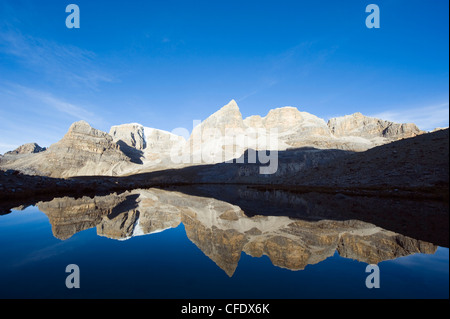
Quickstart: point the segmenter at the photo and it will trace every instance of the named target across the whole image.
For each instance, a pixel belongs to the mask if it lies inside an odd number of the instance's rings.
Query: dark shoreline
[[[181,186],[197,186],[202,185],[207,186],[228,185],[245,186],[256,190],[265,191],[278,190],[301,194],[306,193],[310,193],[341,194],[349,196],[364,196],[386,198],[400,198],[422,200],[431,200],[449,202],[449,184],[444,184],[440,185],[417,187],[411,187],[384,185],[376,186],[371,185],[366,187],[362,186],[351,187],[347,186],[332,186],[328,187],[324,186],[298,185],[227,182],[223,183],[205,182],[157,182],[141,180],[138,178],[134,180],[127,177],[91,176],[62,179],[37,176],[23,175],[18,173],[13,180],[5,181],[0,180],[0,185],[7,185],[8,188],[1,189],[0,196],[0,200],[17,199],[23,199],[35,196],[46,196],[51,195],[56,198],[59,195],[71,195],[75,196],[92,194],[97,195],[107,193],[118,192],[141,188],[159,188],[164,189]]]
[[[22,205],[32,205],[37,202],[67,196],[76,198],[84,196],[90,197],[114,193],[120,193],[135,189],[157,188],[169,190],[176,187],[212,186],[229,186],[244,187],[259,191],[282,191],[297,194],[317,193],[324,194],[332,194],[345,196],[372,197],[390,199],[406,199],[418,201],[433,201],[449,203],[449,184],[431,186],[415,187],[405,187],[388,185],[360,187],[337,187],[290,185],[250,183],[233,183],[181,182],[177,181],[171,182],[152,181],[148,173],[139,175],[125,177],[93,176],[77,177],[65,179],[25,175],[16,171],[0,172],[0,214],[4,214],[6,209]]]

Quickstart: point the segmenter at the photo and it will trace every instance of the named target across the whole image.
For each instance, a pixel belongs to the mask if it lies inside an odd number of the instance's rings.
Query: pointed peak
[[[110,136],[108,134],[104,132],[94,128],[87,122],[83,120],[79,120],[81,121],[74,122],[70,127],[64,138],[72,136],[74,134],[90,135],[95,136],[102,137],[107,135]]]
[[[229,103],[222,107],[222,109],[234,109],[239,110],[239,108],[235,100],[233,98]]]
[[[242,115],[238,106],[235,100],[231,100],[230,102],[211,115],[209,118],[226,117],[238,117],[242,119]]]

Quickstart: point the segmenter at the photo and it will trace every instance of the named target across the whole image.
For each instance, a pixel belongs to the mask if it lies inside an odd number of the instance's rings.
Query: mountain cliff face
[[[136,173],[140,171],[151,170],[172,167],[176,167],[176,163],[171,163],[171,152],[176,152],[183,149],[186,143],[184,138],[163,130],[145,127],[139,124],[134,123],[132,124],[124,124],[112,127],[109,134],[113,137],[113,141],[119,145],[120,150],[130,158],[133,163],[142,164],[138,167],[130,167],[127,172]]]
[[[138,150],[142,150],[146,148],[146,140],[144,134],[144,127],[139,124],[124,124],[120,125],[111,127],[109,134],[113,139],[114,143],[121,141],[130,147],[134,148]]]
[[[336,149],[354,151],[364,151],[378,145],[385,144],[399,139],[411,137],[425,133],[418,129],[415,124],[400,124],[364,116],[360,113],[332,119],[327,123],[322,119],[306,112],[300,112],[296,107],[284,107],[271,110],[265,117],[257,115],[243,119],[236,102],[233,100],[209,117],[194,129],[188,143],[193,153],[200,152],[200,148],[207,154],[214,155],[224,151],[231,143],[235,151],[232,158],[240,157],[247,148],[259,150],[284,150],[292,148],[311,147],[322,149]],[[229,160],[231,156],[226,156],[220,160],[216,159],[214,163]]]
[[[282,151],[300,148],[313,148],[321,150],[339,150],[359,152],[404,138],[423,134],[414,124],[399,124],[364,116],[359,113],[329,120],[328,124],[322,119],[293,107],[285,107],[271,110],[265,117],[256,115],[243,119],[237,103],[233,100],[194,128],[188,140],[168,132],[152,128],[148,128],[136,123],[112,126],[109,134],[95,129],[83,121],[74,123],[62,139],[45,150],[33,144],[28,145],[6,154],[0,158],[0,169],[15,169],[25,173],[55,177],[64,177],[88,175],[107,175],[111,176],[146,172],[171,168],[177,168],[197,164],[209,164],[225,162],[243,156],[248,149],[257,150],[273,150]],[[297,159],[293,158],[288,166],[297,165]],[[329,157],[323,156],[324,161]]]
[[[327,123],[322,119],[306,112],[301,112],[295,107],[286,107],[273,109],[264,117],[257,115],[243,119],[237,103],[233,100],[195,127],[183,151],[184,157],[188,163],[220,163],[242,156],[247,149],[284,151],[289,149],[309,147],[320,149],[328,149],[352,151],[359,152],[400,139],[423,134],[414,124],[398,124],[364,116],[359,113],[349,116],[332,119]]]
[[[239,109],[235,101],[232,101],[210,116],[194,128],[188,141],[182,152],[184,160],[187,158],[187,162],[204,163],[216,163],[226,161],[236,157],[243,153],[245,149],[242,143],[235,138],[238,136],[244,136],[245,132],[245,126]]]
[[[144,165],[143,170],[149,170],[163,168],[176,167],[176,164],[171,161],[171,153],[177,153],[185,147],[186,143],[185,138],[163,130],[145,127],[144,129],[147,146],[144,151],[143,158]]]
[[[248,128],[261,128],[269,134],[275,134],[275,139],[279,142],[278,150],[285,150],[289,148],[296,148],[306,146],[316,146],[320,148],[330,148],[323,144],[327,140],[331,140],[332,136],[324,120],[306,112],[300,112],[297,108],[291,107],[284,107],[271,110],[264,118],[251,116],[244,120]]]
[[[58,142],[52,145],[45,151],[34,154],[26,154],[26,156],[2,158],[1,167],[20,170],[27,174],[55,177],[64,177],[88,175],[117,175],[121,173],[124,167],[130,167],[132,164],[129,159],[124,153],[120,151],[119,146],[113,142],[113,138],[108,134],[93,128],[83,120],[72,124],[65,136]]]
[[[330,119],[328,122],[328,126],[332,134],[337,137],[355,136],[369,139],[382,138],[397,140],[401,138],[409,138],[424,133],[417,128],[415,124],[399,124],[365,116],[360,113],[354,113],[356,114]]]

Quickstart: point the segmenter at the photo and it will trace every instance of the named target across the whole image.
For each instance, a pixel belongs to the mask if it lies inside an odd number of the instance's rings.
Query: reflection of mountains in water
[[[318,263],[333,255],[336,249],[341,256],[372,264],[416,253],[434,253],[438,247],[434,244],[423,240],[421,234],[433,229],[418,229],[418,236],[407,236],[379,227],[375,217],[372,224],[363,218],[356,218],[358,214],[355,202],[351,203],[351,198],[322,194],[294,194],[283,192],[263,192],[244,188],[231,188],[221,187],[213,188],[204,188],[190,189],[191,193],[208,193],[210,197],[200,197],[179,192],[156,189],[130,191],[120,194],[75,199],[67,197],[54,199],[48,202],[40,202],[37,207],[49,217],[54,236],[64,240],[78,232],[96,226],[98,235],[114,239],[123,240],[136,236],[149,234],[176,227],[183,222],[188,238],[223,270],[230,276],[235,272],[242,251],[254,257],[267,255],[275,266],[296,270],[304,269],[306,265]],[[410,221],[413,225],[428,228],[446,227],[448,239],[448,212],[446,224],[433,225],[432,222],[442,222],[428,212],[425,225],[419,217],[417,222]],[[386,225],[390,220],[399,221],[391,216],[399,211],[388,212],[384,211]],[[422,203],[435,213],[437,208],[428,203]],[[425,208],[416,203],[415,207],[425,215]],[[225,201],[214,198],[223,196],[229,200]],[[334,201],[330,200],[329,196],[335,196]],[[339,214],[342,209],[347,215]],[[400,207],[398,202],[394,210]],[[249,212],[245,214],[241,207]],[[380,205],[371,207],[384,208]],[[377,204],[369,201],[369,205]],[[231,204],[238,202],[239,206]]]

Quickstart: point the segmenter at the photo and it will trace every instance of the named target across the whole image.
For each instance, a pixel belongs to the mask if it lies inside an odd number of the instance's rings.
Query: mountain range
[[[97,130],[84,121],[74,122],[62,139],[46,148],[41,147],[35,143],[26,144],[0,157],[0,170],[14,169],[25,174],[62,178],[77,176],[122,176],[197,165],[222,163],[245,156],[249,150],[288,152],[292,158],[291,165],[303,165],[306,169],[316,162],[325,163],[353,152],[363,152],[378,146],[424,134],[414,123],[397,123],[365,116],[360,113],[330,119],[328,122],[309,113],[300,111],[294,107],[285,107],[273,109],[265,116],[254,115],[244,119],[236,102],[232,100],[194,128],[188,139],[166,131],[148,127],[135,123],[113,126],[108,133]]]

